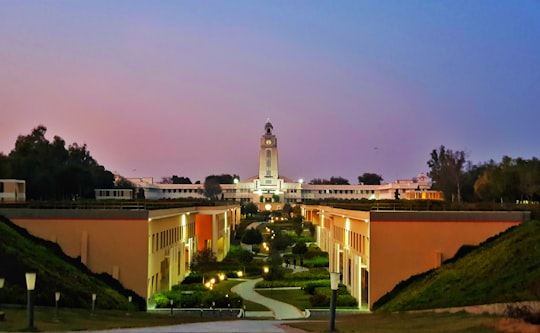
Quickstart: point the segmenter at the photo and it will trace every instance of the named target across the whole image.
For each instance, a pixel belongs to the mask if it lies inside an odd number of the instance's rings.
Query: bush
[[[310,282],[305,285],[303,289],[304,289],[304,292],[313,295],[315,295],[317,288],[322,287],[330,288],[330,281],[318,281],[314,282]]]
[[[315,294],[309,298],[310,305],[313,307],[324,307],[329,306],[330,302],[330,298],[325,295],[317,294]]]
[[[511,304],[506,306],[504,313],[505,316],[512,318],[522,319],[527,322],[532,324],[539,325],[540,323],[540,312],[533,312],[530,306],[527,305]]]
[[[169,298],[163,294],[162,293],[158,293],[154,295],[154,299],[156,306],[156,308],[160,308],[169,307]]]
[[[191,284],[198,283],[202,284],[203,277],[200,275],[196,273],[192,272],[180,283],[183,284]]]
[[[358,305],[357,301],[353,296],[349,295],[338,295],[336,302],[337,304],[335,305],[340,306],[353,307]]]

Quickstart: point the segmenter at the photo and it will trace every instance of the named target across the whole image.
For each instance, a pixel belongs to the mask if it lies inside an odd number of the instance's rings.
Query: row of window
[[[355,232],[336,226],[334,226],[334,239],[339,242],[350,247],[359,253],[364,254],[366,253],[367,239],[365,235]]]
[[[109,190],[96,190],[96,193],[98,197],[132,197],[133,190],[129,189],[111,189]]]
[[[151,243],[151,251],[154,252],[158,251],[180,241],[184,232],[184,227],[177,226],[179,227],[172,228],[156,233],[152,234]],[[188,233],[186,236],[188,239],[194,237],[195,230],[193,222],[185,227]]]
[[[201,191],[203,190],[196,189],[162,189],[162,193],[197,193]]]

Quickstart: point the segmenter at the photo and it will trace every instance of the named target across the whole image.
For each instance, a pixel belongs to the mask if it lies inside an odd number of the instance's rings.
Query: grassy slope
[[[439,268],[412,278],[398,286],[375,304],[375,309],[385,311],[397,311],[483,304],[539,299],[540,295],[540,221],[531,221],[510,229],[498,236],[491,238],[472,251],[460,258],[447,262]]]
[[[0,276],[6,279],[5,285],[0,294],[0,303],[24,304],[26,300],[26,291],[25,272],[37,272],[35,296],[35,304],[40,305],[54,305],[54,291],[61,291],[60,305],[74,307],[91,307],[91,293],[97,293],[96,307],[104,308],[115,308],[124,309],[127,301],[127,295],[133,295],[133,306],[144,307],[144,300],[128,290],[124,289],[116,280],[105,274],[94,274],[76,259],[69,257],[63,253],[57,244],[34,237],[25,230],[15,225],[4,217],[0,217]]]

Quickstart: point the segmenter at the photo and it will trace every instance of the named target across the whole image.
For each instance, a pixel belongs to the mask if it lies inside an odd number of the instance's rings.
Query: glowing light
[[[271,204],[267,204],[266,203],[265,208],[267,211],[271,210],[272,207]]]
[[[268,266],[264,266],[263,268],[263,272],[266,274],[270,273],[269,272],[269,267]]]
[[[238,277],[242,277],[243,276],[243,272],[241,271],[237,271],[237,275]]]

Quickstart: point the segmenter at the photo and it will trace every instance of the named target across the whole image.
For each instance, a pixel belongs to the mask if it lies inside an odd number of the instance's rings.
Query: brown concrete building
[[[0,203],[12,203],[25,202],[26,198],[26,183],[24,180],[12,179],[0,179]]]
[[[78,257],[91,271],[109,273],[126,287],[133,290],[141,296],[149,299],[157,292],[170,289],[174,285],[182,281],[189,272],[191,258],[196,251],[206,246],[212,249],[219,260],[223,259],[229,250],[230,235],[240,221],[240,208],[237,204],[227,206],[197,207],[152,210],[82,209],[0,209],[0,213],[35,236],[58,243],[66,254],[72,257]]]
[[[529,212],[502,212],[418,211],[355,211],[322,206],[303,206],[302,211],[308,221],[313,221],[317,226],[317,240],[321,249],[329,252],[330,270],[342,273],[343,281],[353,296],[359,300],[359,307],[369,308],[381,297],[388,292],[399,282],[412,276],[440,266],[443,261],[453,257],[459,248],[464,245],[477,245],[488,238],[530,219]]]

